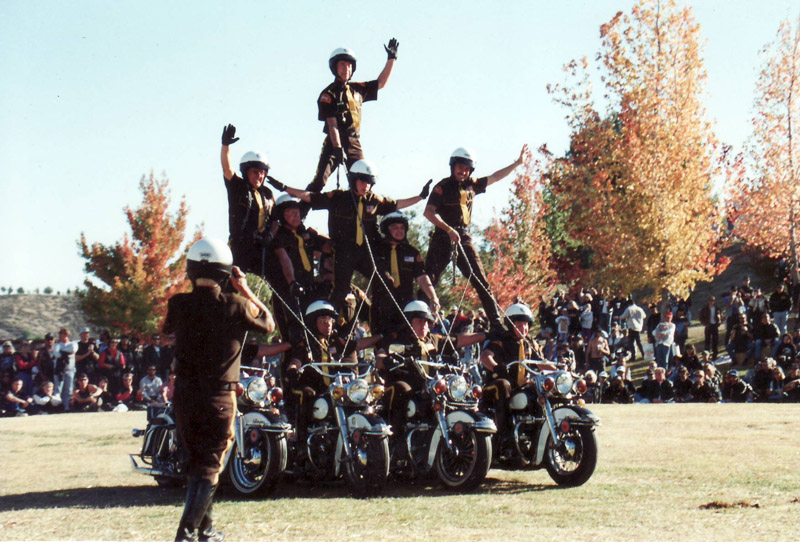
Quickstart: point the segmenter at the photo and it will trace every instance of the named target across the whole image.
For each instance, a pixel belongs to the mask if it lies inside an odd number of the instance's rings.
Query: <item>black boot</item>
[[[217,531],[213,524],[213,520],[211,516],[213,505],[213,496],[218,486],[212,486],[206,511],[199,525],[198,542],[224,542],[225,538],[224,533]]]
[[[194,478],[190,480],[187,490],[187,496],[184,510],[175,540],[179,542],[183,541],[194,542],[200,539],[197,532],[213,498],[216,486],[212,485],[209,479]]]

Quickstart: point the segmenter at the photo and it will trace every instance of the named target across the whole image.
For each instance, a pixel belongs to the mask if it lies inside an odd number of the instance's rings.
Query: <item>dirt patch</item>
[[[753,508],[760,509],[761,507],[759,503],[752,503],[748,501],[740,501],[732,503],[721,501],[713,501],[709,503],[701,505],[699,508],[702,510],[717,510],[721,509],[744,508]]]
[[[43,337],[45,333],[56,333],[61,327],[65,327],[71,331],[73,338],[77,339],[79,329],[86,325],[86,319],[79,307],[78,300],[74,295],[54,295],[15,294],[0,296],[0,340],[26,338],[32,339]]]

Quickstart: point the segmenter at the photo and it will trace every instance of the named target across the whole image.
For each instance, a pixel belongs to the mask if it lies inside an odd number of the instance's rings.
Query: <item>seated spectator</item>
[[[692,391],[693,393],[694,382],[689,377],[689,370],[685,367],[681,367],[678,371],[678,377],[674,384],[674,392],[675,402],[692,402],[693,398]]]
[[[594,371],[588,370],[584,376],[584,381],[586,382],[587,388],[586,392],[581,396],[587,404],[593,404],[600,403],[601,397],[601,391],[597,376]]]
[[[175,373],[171,373],[168,377],[168,382],[162,386],[160,391],[161,395],[161,399],[162,403],[167,404],[171,403],[174,393],[176,376]]]
[[[800,402],[800,367],[796,364],[791,367],[782,391],[784,395],[784,402],[796,403]]]
[[[672,383],[666,379],[666,372],[664,368],[658,367],[651,373],[650,378],[644,380],[638,392],[640,403],[670,403],[674,402],[674,391]]]
[[[692,401],[697,402],[716,403],[719,399],[719,390],[711,383],[706,381],[705,371],[699,370],[694,373],[695,381],[691,393],[693,398]]]
[[[5,393],[3,410],[5,410],[7,416],[26,416],[33,411],[32,406],[33,402],[33,398],[23,393],[23,382],[21,378],[17,377],[11,377],[11,384],[9,390]]]
[[[88,376],[84,373],[78,373],[76,380],[76,386],[71,399],[71,410],[77,412],[97,412],[100,406],[98,400],[102,392],[97,386],[89,384]]]
[[[133,387],[133,373],[129,372],[125,372],[122,377],[122,383],[120,391],[115,397],[118,405],[124,405],[129,410],[146,410],[146,406],[137,401],[137,394]]]
[[[754,352],[756,361],[762,360],[762,351],[765,356],[772,355],[777,346],[780,335],[779,328],[772,322],[769,313],[763,313],[760,317],[758,324],[754,326],[753,336],[754,340]]]
[[[776,344],[772,354],[775,359],[782,358],[784,361],[782,365],[784,368],[788,368],[792,364],[797,352],[796,348],[793,342],[792,337],[788,332],[781,337],[780,342]]]
[[[39,390],[35,393],[33,397],[35,409],[35,413],[40,414],[53,414],[63,412],[63,405],[61,397],[55,394],[54,382],[50,381],[45,381],[40,385]]]
[[[615,353],[615,357],[614,364],[611,368],[610,376],[612,379],[618,376],[622,377],[624,381],[628,382],[631,381],[631,375],[629,367],[627,366],[627,362],[631,355],[629,350],[623,347]]]
[[[737,403],[752,402],[753,398],[753,391],[749,384],[740,379],[737,370],[731,368],[724,378],[721,388],[722,403]]]
[[[737,322],[732,329],[729,342],[726,348],[732,361],[733,366],[744,365],[754,351],[752,327],[748,324],[746,314],[739,314],[737,317]]]
[[[705,374],[706,380],[709,384],[718,389],[719,389],[722,381],[721,376],[719,372],[714,364],[710,362],[706,362],[703,366],[703,370]]]
[[[624,330],[617,324],[612,326],[610,336],[608,340],[610,349],[612,352],[616,352],[619,348],[623,348],[630,349],[628,338]]]
[[[767,402],[784,402],[784,394],[783,389],[786,383],[785,375],[782,368],[776,365],[772,370],[773,378],[770,387],[768,395],[766,399]]]
[[[618,376],[610,380],[611,382],[602,395],[602,403],[619,404],[629,404],[633,402],[633,397],[622,378]]]
[[[147,374],[140,381],[139,388],[137,394],[137,400],[146,405],[155,404],[159,404],[161,400],[161,388],[163,384],[162,379],[156,375],[157,369],[155,365],[152,364],[147,367]]]
[[[768,358],[756,364],[754,370],[750,383],[753,389],[754,395],[754,400],[758,402],[765,402],[774,390],[773,377],[774,377],[773,370],[777,365],[775,361],[771,358]]]
[[[106,412],[115,411],[119,403],[111,393],[110,394],[108,380],[104,375],[98,378],[97,387],[100,391],[100,395],[97,397],[99,409]]]

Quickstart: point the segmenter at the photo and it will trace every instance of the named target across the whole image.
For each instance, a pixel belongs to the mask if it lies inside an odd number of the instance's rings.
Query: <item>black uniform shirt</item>
[[[179,379],[194,380],[201,379],[213,382],[238,382],[241,352],[246,331],[268,333],[266,313],[255,317],[251,313],[248,300],[237,294],[222,293],[219,287],[204,287],[185,294],[177,294],[169,299],[167,315],[163,327],[163,333],[175,333],[176,374]]]
[[[469,226],[471,222],[472,207],[474,197],[485,192],[488,181],[488,177],[483,177],[476,180],[470,178],[462,184],[452,176],[442,180],[434,186],[429,197],[427,204],[433,206],[443,221],[453,228],[462,230]]]
[[[498,365],[504,367],[508,364],[514,361],[520,361],[520,349],[524,350],[524,359],[539,359],[540,357],[534,349],[529,339],[519,339],[514,331],[507,331],[498,339],[491,341],[485,346],[484,350],[489,351]],[[509,372],[510,382],[513,386],[520,386],[524,384],[526,380],[526,373],[523,367],[517,364],[510,368]]]
[[[370,191],[363,197],[359,197],[351,190],[335,190],[323,193],[311,193],[311,206],[313,210],[324,209],[329,210],[328,229],[331,239],[340,247],[344,245],[354,245],[356,241],[359,201],[363,204],[362,218],[364,233],[374,245],[379,238],[377,228],[377,216],[388,214],[397,210],[397,204],[395,200],[382,197]]]
[[[375,248],[374,255],[377,269],[391,292],[392,296],[396,298],[401,306],[413,300],[415,280],[425,274],[425,268],[420,254],[418,250],[405,241],[396,245],[385,239]],[[393,245],[395,248],[400,285],[395,288],[392,275],[392,249]],[[375,281],[376,294],[386,296],[386,291],[380,281]]]
[[[437,354],[453,353],[453,349],[445,336],[434,333],[430,333],[420,341],[407,326],[396,338],[386,337],[377,348],[388,353],[392,344],[399,344],[405,347],[405,355],[421,360],[428,361],[434,360]],[[407,365],[390,372],[390,379],[394,381],[401,380],[406,382],[413,390],[419,390],[425,385],[426,381],[415,368]],[[436,370],[426,366],[426,372],[430,375],[434,375]],[[451,343],[455,343],[457,339],[451,336]]]
[[[349,343],[335,331],[331,337],[322,337],[310,338],[295,345],[290,353],[290,359],[296,359],[304,365],[312,362],[325,363],[331,363],[340,362],[353,363],[357,361],[355,354],[356,339],[352,338]],[[302,372],[300,380],[301,385],[310,387],[319,393],[324,392],[330,384],[332,379],[324,376],[313,369],[307,369]],[[326,367],[322,369],[329,374],[336,374],[340,372],[334,367]],[[353,368],[349,366],[342,368],[341,372],[358,372]],[[347,346],[347,353],[344,352]]]
[[[264,183],[256,191],[249,182],[244,180],[237,173],[229,180],[224,180],[228,198],[229,232],[230,240],[242,240],[249,241],[253,239],[254,232],[261,231],[265,229],[274,204],[274,199],[271,190]],[[261,214],[262,220],[258,219],[262,208]]]
[[[295,280],[303,286],[308,287],[313,283],[314,273],[314,253],[322,250],[325,240],[315,229],[306,227],[301,225],[297,230],[292,230],[283,225],[279,228],[272,243],[272,250],[276,251],[281,248],[285,250],[292,264],[294,271]],[[287,290],[288,284],[282,272],[276,274],[275,286],[280,289]],[[301,253],[301,240],[302,248],[305,253],[305,261]]]
[[[341,83],[337,80],[323,90],[318,99],[318,118],[321,122],[332,117],[337,118],[337,127],[340,132],[346,133],[352,130],[357,136],[360,131],[361,108],[363,102],[376,100],[378,93],[378,81]],[[326,122],[323,128],[324,133],[328,133],[328,127]]]

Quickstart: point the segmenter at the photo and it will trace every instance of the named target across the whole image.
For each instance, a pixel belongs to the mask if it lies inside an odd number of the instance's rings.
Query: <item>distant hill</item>
[[[62,327],[69,329],[73,338],[77,339],[79,330],[86,325],[86,318],[79,308],[77,298],[73,295],[51,295],[13,294],[0,296],[0,339],[4,340],[26,337],[31,339],[43,337],[48,332],[55,334]]]

